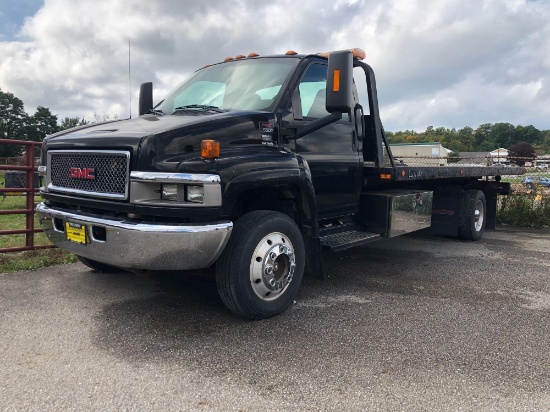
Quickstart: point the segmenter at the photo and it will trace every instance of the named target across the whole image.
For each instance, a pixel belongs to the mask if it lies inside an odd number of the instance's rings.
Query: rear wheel
[[[226,247],[216,264],[216,279],[219,295],[226,306],[235,313],[250,319],[262,319],[276,315],[284,311],[292,302],[298,290],[303,276],[305,257],[305,250],[300,230],[291,218],[282,213],[270,211],[254,211],[244,215],[236,221],[232,234]]]
[[[461,200],[459,220],[459,229],[458,233],[460,239],[474,241],[481,239],[485,228],[486,218],[486,200],[483,192],[479,190],[468,190],[463,193]]]
[[[86,266],[94,270],[101,272],[116,272],[122,270],[118,268],[107,264],[106,264],[80,256],[77,255],[77,257],[80,261],[82,263]]]

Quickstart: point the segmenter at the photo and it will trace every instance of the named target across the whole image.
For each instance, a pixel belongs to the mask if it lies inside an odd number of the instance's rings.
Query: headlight
[[[178,185],[174,184],[162,184],[161,191],[161,199],[165,200],[176,201],[178,200]]]
[[[201,186],[193,185],[187,185],[186,188],[186,199],[188,202],[199,203],[203,203],[204,201],[204,188],[201,184]]]
[[[210,174],[177,173],[171,172],[137,172],[130,172],[130,187],[129,191],[130,203],[146,206],[166,206],[171,208],[178,207],[185,208],[218,207],[222,205],[221,179],[218,175]]]

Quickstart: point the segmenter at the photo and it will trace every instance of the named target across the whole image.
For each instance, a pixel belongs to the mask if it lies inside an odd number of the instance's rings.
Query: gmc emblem
[[[69,174],[71,178],[83,179],[87,179],[91,180],[95,179],[95,169],[93,168],[81,168],[73,167],[69,169]]]

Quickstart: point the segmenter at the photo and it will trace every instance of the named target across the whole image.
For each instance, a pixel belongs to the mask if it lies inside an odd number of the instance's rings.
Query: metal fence
[[[25,215],[25,228],[17,229],[4,229],[0,230],[0,236],[25,234],[25,246],[8,247],[0,248],[0,253],[52,248],[54,246],[50,244],[46,245],[36,245],[34,235],[43,231],[41,228],[35,228],[35,194],[40,190],[36,187],[35,174],[37,168],[35,158],[35,147],[42,144],[39,142],[23,141],[7,139],[0,139],[0,144],[25,146],[25,156],[18,158],[20,160],[14,164],[0,164],[0,171],[6,171],[25,172],[21,175],[17,175],[17,184],[8,186],[17,186],[15,187],[0,187],[0,228],[4,226],[2,223],[2,217],[10,215]],[[24,209],[1,208],[7,195],[14,195],[25,196],[25,204]]]

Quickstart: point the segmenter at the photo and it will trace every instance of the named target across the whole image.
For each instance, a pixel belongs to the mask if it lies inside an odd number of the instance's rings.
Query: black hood
[[[133,165],[139,170],[165,168],[170,164],[179,163],[183,161],[200,158],[200,142],[204,139],[220,140],[223,148],[235,148],[242,145],[262,144],[261,124],[268,123],[275,127],[273,113],[254,111],[240,111],[215,114],[204,112],[177,112],[177,114],[160,116],[149,114],[133,119],[119,120],[87,125],[63,131],[45,138],[47,150],[53,149],[112,150],[127,150],[133,153]],[[272,130],[272,138],[275,143],[275,130]]]
[[[141,116],[135,119],[127,119],[110,121],[90,124],[62,131],[45,138],[48,143],[48,147],[52,146],[69,145],[73,148],[83,146],[94,146],[98,144],[101,146],[120,146],[121,141],[132,146],[146,136],[159,133],[168,130],[177,129],[188,124],[195,124],[210,120],[208,115],[198,116],[159,116],[150,114]]]

